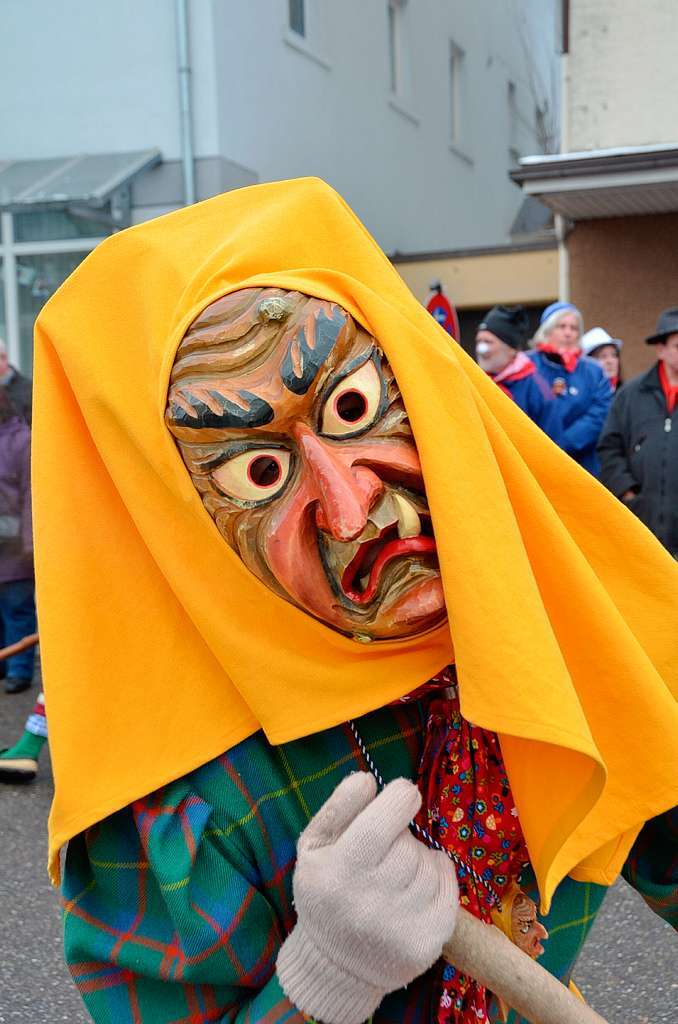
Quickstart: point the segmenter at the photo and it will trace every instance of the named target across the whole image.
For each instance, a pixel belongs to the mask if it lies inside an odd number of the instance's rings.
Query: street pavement
[[[52,781],[47,749],[43,751],[38,779],[31,786],[0,786],[0,1009],[0,1024],[55,1024],[59,1022],[86,1024],[89,1020],[63,963],[60,916],[56,893],[51,889],[46,874],[46,824],[52,792]],[[612,888],[592,929],[576,971],[576,981],[589,1002],[611,1024],[678,1024],[678,940],[674,932],[650,911],[636,893],[620,880]],[[33,689],[22,695],[6,696],[0,689],[0,747],[10,745],[18,738],[37,691]]]

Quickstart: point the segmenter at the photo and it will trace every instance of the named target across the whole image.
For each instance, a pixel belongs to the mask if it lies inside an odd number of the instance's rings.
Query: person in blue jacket
[[[541,316],[540,325],[534,338],[535,348],[529,355],[541,377],[548,383],[561,413],[562,431],[561,447],[588,471],[597,476],[600,468],[596,447],[613,395],[610,384],[598,363],[582,354],[581,343],[583,323],[580,311],[572,303],[556,302],[546,307]]]
[[[539,375],[534,364],[523,351],[529,336],[529,320],[525,308],[519,305],[512,307],[497,305],[490,310],[478,327],[476,335],[476,356],[478,364],[555,443],[562,447],[562,435],[559,408],[549,386]]]

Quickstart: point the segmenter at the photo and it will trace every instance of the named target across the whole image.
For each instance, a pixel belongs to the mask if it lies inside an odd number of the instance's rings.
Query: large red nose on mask
[[[366,466],[353,466],[349,447],[342,449],[319,438],[305,425],[298,425],[293,432],[298,444],[301,457],[312,479],[312,486],[317,502],[316,521],[318,528],[329,534],[336,540],[345,542],[355,539],[365,527],[370,509],[383,491],[383,482]]]

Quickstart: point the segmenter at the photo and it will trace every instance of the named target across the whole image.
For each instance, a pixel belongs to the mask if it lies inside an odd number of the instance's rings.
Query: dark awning
[[[0,161],[0,210],[14,212],[26,212],[75,206],[104,207],[118,191],[124,188],[138,175],[159,163],[161,159],[160,149],[153,149],[122,153],[84,154],[64,158],[6,161]]]
[[[532,156],[521,159],[519,168],[510,172],[511,179],[521,186],[526,195],[536,198],[554,212],[572,220],[671,212],[678,211],[678,144],[665,144],[656,146],[632,147],[543,156]]]

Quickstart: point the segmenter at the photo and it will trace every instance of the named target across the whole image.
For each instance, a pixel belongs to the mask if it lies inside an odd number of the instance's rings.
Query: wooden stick
[[[607,1024],[604,1020],[549,973],[516,946],[496,926],[483,923],[460,906],[454,933],[443,948],[443,957],[456,968],[475,979],[533,1024]]]
[[[37,644],[39,638],[37,633],[33,633],[10,645],[0,649],[0,662]]]

